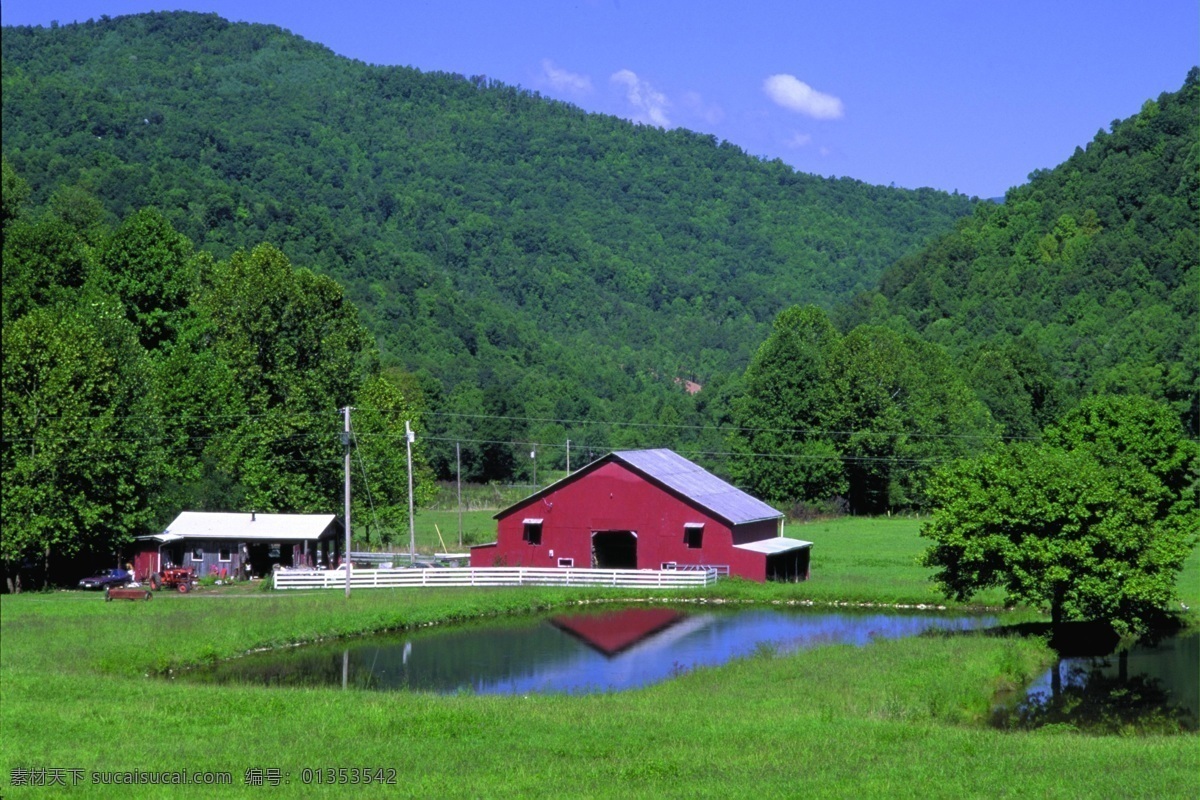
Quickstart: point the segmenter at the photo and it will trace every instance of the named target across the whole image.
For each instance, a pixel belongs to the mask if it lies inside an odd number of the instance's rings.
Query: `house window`
[[[191,551],[190,559],[194,562],[203,562],[203,549],[200,547],[194,547]]]
[[[684,540],[685,546],[689,549],[699,549],[702,547],[703,529],[703,524],[691,523],[685,524],[684,535]]]
[[[573,558],[558,558],[558,566],[561,568],[571,568],[574,566],[574,562]]]
[[[227,547],[223,547],[219,549],[219,562],[231,562],[231,548]]]
[[[542,541],[542,519],[525,519],[523,523],[523,541],[532,545],[541,545]]]

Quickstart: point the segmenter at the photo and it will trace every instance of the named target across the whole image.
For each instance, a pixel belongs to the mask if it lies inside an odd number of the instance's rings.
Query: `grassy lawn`
[[[807,591],[815,597],[831,600],[840,599],[895,603],[915,603],[936,604],[946,602],[928,578],[931,571],[918,565],[918,558],[930,543],[919,536],[920,519],[914,518],[867,518],[846,517],[833,520],[787,525],[785,536],[813,542],[811,576]],[[978,595],[976,602],[982,605],[998,606],[1003,604],[1003,594],[997,590]]]
[[[459,550],[458,541],[459,512],[453,511],[423,510],[416,515],[414,525],[418,550],[425,552],[465,552],[470,545],[496,541],[496,531],[495,510],[464,511],[461,515],[463,534],[462,551]],[[408,546],[408,540],[406,536],[401,544],[402,550]]]
[[[1090,737],[1066,731],[1004,734],[984,725],[993,698],[1042,670],[1052,656],[1039,640],[999,635],[934,636],[755,657],[644,689],[611,695],[502,697],[199,685],[154,674],[263,647],[499,615],[527,613],[594,599],[634,597],[632,592],[532,588],[499,590],[359,590],[348,601],[338,592],[232,592],[160,593],[152,602],[105,602],[96,593],[65,592],[0,597],[0,792],[5,797],[579,796],[594,797],[864,796],[1195,797],[1200,784],[1198,737]],[[791,527],[787,534],[814,541],[813,582],[792,586],[761,586],[738,581],[669,597],[777,602],[938,602],[913,559],[922,548],[915,520],[842,520]],[[133,770],[229,772],[232,786],[93,786],[93,773]],[[357,768],[395,770],[396,785],[329,785],[304,769]],[[82,783],[69,789],[12,786],[13,770],[79,769]],[[269,781],[278,769],[279,786],[247,786],[247,770],[262,770]],[[1189,574],[1184,593],[1198,591]]]
[[[495,510],[468,510],[461,513],[462,535],[462,545],[460,550],[459,541],[460,513],[456,510],[433,510],[425,509],[418,511],[414,518],[413,531],[418,554],[430,556],[435,553],[452,552],[466,552],[471,545],[495,541],[496,535]],[[410,533],[408,529],[395,532],[390,543],[383,545],[373,535],[369,542],[363,543],[359,538],[364,532],[360,525],[365,519],[355,523],[355,550],[366,549],[373,551],[388,550],[403,553],[410,552]]]

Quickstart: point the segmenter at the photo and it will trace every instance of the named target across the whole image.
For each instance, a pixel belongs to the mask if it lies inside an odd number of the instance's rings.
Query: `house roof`
[[[775,537],[738,545],[734,545],[736,549],[744,550],[769,555],[812,547],[813,543],[786,537]]]
[[[608,457],[621,461],[735,525],[780,518],[783,514],[764,502],[737,488],[694,463],[668,449],[615,451]]]
[[[277,542],[315,540],[320,538],[337,520],[334,514],[283,514],[261,513],[191,512],[186,511],[180,513],[162,533],[137,538],[163,542],[176,541],[186,538],[218,539],[244,541],[256,540]]]
[[[578,479],[606,462],[618,461],[733,525],[776,519],[785,516],[769,505],[726,482],[694,463],[668,449],[614,451],[495,515],[497,519],[515,509],[525,506],[530,500],[547,495],[561,485]]]

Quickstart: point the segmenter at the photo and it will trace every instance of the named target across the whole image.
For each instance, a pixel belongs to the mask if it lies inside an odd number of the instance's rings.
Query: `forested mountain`
[[[1002,205],[982,204],[950,234],[915,255],[904,257],[882,277],[878,294],[862,296],[842,314],[843,323],[874,321],[916,331],[973,366],[972,384],[1010,435],[1033,436],[1063,410],[1063,405],[1088,394],[1142,394],[1170,402],[1194,437],[1198,432],[1200,380],[1200,69],[1191,69],[1181,90],[1146,101],[1138,115],[1115,122],[1056,168],[1034,172],[1029,183],[1009,191]]]
[[[162,524],[181,508],[328,511],[340,502],[342,406],[355,405],[356,518],[386,537],[406,520],[405,422],[417,429],[418,495],[452,472],[459,443],[466,480],[526,479],[536,464],[561,469],[571,440],[575,464],[618,447],[675,446],[781,507],[873,513],[927,507],[934,470],[1012,439],[1035,439],[1087,395],[1148,395],[1197,432],[1200,223],[1200,69],[1053,169],[1038,172],[998,204],[805,176],[701,135],[636,126],[483,79],[357,64],[273,27],[229,23],[209,14],[149,14],[52,29],[5,28],[3,39],[3,529],[0,557],[11,580],[34,561],[50,576],[56,559],[115,551],[133,535]]]
[[[265,241],[277,245],[297,264],[334,277],[360,310],[387,363],[415,372],[435,407],[450,414],[569,420],[694,421],[694,404],[677,388],[676,378],[692,378],[707,386],[743,369],[778,311],[800,301],[827,307],[873,286],[885,267],[971,211],[971,200],[928,190],[906,191],[802,175],[778,161],[762,162],[710,136],[632,125],[489,80],[356,63],[274,27],[231,23],[212,15],[163,12],[48,28],[5,28],[3,39],[3,148],[10,165],[33,188],[32,205],[55,204],[89,214],[88,197],[99,199],[108,225],[152,205],[183,235],[218,259]],[[446,435],[488,441],[530,440],[638,444],[640,433],[494,420],[484,429],[443,416]],[[467,470],[476,477],[502,477],[515,469],[512,454],[471,447]]]

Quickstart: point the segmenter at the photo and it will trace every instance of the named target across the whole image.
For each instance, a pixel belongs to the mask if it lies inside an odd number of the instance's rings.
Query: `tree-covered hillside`
[[[345,288],[379,343],[383,359],[421,374],[436,404],[477,413],[564,419],[614,419],[655,395],[647,414],[657,416],[680,376],[704,383],[741,370],[780,310],[799,301],[827,307],[872,286],[885,267],[971,211],[971,200],[928,190],[906,191],[802,175],[779,162],[764,162],[710,136],[636,126],[488,80],[354,62],[274,27],[229,23],[213,15],[164,12],[51,28],[5,28],[3,39],[3,147],[10,164],[34,189],[33,205],[71,187],[99,199],[110,224],[148,205],[158,208],[177,230],[218,259],[266,240],[284,250],[295,263],[334,276]],[[508,430],[489,433],[500,438],[532,433]]]
[[[1003,205],[981,204],[956,230],[916,255],[905,257],[882,277],[879,295],[861,297],[844,317],[856,322],[868,319],[914,329],[974,366],[973,385],[1011,435],[1033,435],[1060,412],[1063,403],[1090,394],[1143,394],[1170,402],[1195,437],[1200,413],[1200,166],[1200,69],[1192,68],[1181,90],[1147,101],[1136,116],[1117,121],[1056,168],[1035,172],[1028,184],[1010,190]]]
[[[808,177],[697,134],[635,126],[485,80],[352,63],[278,29],[183,13],[152,14],[57,28],[3,31],[3,447],[3,532],[0,556],[9,578],[86,553],[106,555],[185,508],[317,511],[340,504],[342,406],[355,405],[356,517],[385,538],[406,520],[405,423],[418,431],[418,495],[455,471],[459,445],[466,480],[516,480],[581,462],[621,447],[672,446],[782,507],[874,513],[927,507],[962,490],[957,477],[1028,465],[1036,476],[1079,462],[1078,476],[1136,489],[1127,519],[1124,502],[1097,506],[1103,525],[1161,521],[1127,464],[1074,453],[1082,447],[1002,443],[1097,427],[1060,426],[1073,407],[1129,407],[1151,409],[1156,429],[1197,428],[1200,219],[1200,70],[1055,168],[1039,172],[999,204]],[[1194,455],[1171,481],[1171,503],[1193,502]]]
[[[343,488],[340,406],[354,405],[353,442],[360,471],[352,477],[359,537],[369,530],[374,541],[398,536],[408,518],[408,467],[401,442],[408,423],[424,433],[421,406],[380,368],[377,351],[356,310],[335,280],[292,265],[280,250],[265,244],[218,261],[197,250],[154,209],[142,209],[111,230],[73,207],[53,203],[35,213],[22,209],[28,186],[3,162],[3,322],[2,329],[3,436],[0,446],[3,527],[0,533],[0,559],[9,592],[26,579],[39,583],[70,578],[73,560],[106,563],[136,535],[160,529],[182,509],[330,512]],[[417,501],[427,498],[433,486],[419,441],[414,472]]]

